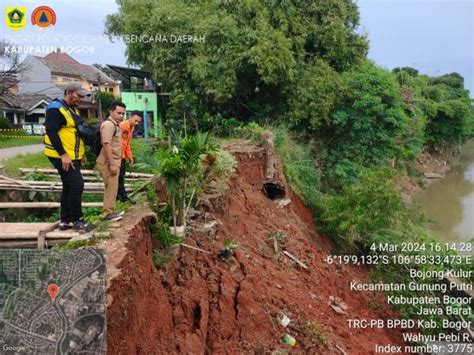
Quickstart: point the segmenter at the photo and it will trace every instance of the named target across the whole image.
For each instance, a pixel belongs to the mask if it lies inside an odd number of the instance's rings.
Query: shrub
[[[321,196],[320,190],[320,175],[313,156],[310,145],[303,145],[297,142],[291,134],[289,134],[288,129],[284,127],[280,127],[275,130],[275,145],[277,152],[284,162],[284,170],[285,176],[292,189],[304,199],[306,205],[310,207],[315,213]]]
[[[7,117],[0,116],[0,129],[11,129],[12,126],[11,126],[10,122]]]
[[[213,164],[212,163],[211,173],[215,173],[217,176],[226,177],[231,177],[235,172],[237,166],[237,162],[234,156],[226,151],[222,150],[218,150],[215,154],[215,160]]]
[[[202,182],[204,179],[201,161],[203,157],[217,150],[217,146],[206,132],[200,134],[189,136],[183,138],[175,136],[173,145],[162,150],[157,153],[157,157],[159,161],[158,170],[166,185],[168,195],[168,199],[172,210],[173,226],[186,225],[186,215],[197,190],[202,187]]]
[[[339,195],[327,197],[324,204],[324,211],[321,218],[324,223],[325,231],[334,237],[337,242],[342,242],[342,244],[353,244],[354,241],[365,241],[374,233],[382,229],[389,228],[393,222],[397,220],[399,216],[405,209],[402,201],[400,192],[394,187],[394,173],[387,168],[385,169],[368,171],[360,174],[356,183],[344,187]]]

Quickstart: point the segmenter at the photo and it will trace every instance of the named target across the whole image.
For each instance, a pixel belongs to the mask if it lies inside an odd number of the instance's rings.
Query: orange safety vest
[[[129,162],[133,162],[133,156],[131,148],[131,142],[133,135],[134,127],[132,127],[128,121],[129,120],[126,120],[120,123],[120,127],[122,135],[122,159],[125,159],[131,161]]]

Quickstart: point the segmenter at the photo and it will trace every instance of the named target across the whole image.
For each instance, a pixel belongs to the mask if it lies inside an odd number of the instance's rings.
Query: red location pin
[[[53,302],[54,302],[55,299],[59,291],[59,286],[55,284],[50,284],[47,289],[50,296]]]

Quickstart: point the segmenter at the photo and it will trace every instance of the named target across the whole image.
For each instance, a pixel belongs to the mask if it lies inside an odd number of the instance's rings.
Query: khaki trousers
[[[103,204],[103,211],[105,215],[109,214],[115,210],[115,206],[118,189],[118,184],[119,174],[113,175],[109,171],[108,165],[104,164],[97,163],[96,166],[102,177],[105,185]]]

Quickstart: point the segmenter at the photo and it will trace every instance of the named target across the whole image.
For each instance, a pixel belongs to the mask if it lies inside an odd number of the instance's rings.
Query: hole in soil
[[[201,312],[201,308],[199,304],[196,304],[193,311],[194,321],[194,325],[193,323],[194,329],[200,329]]]
[[[274,182],[266,182],[265,184],[264,182],[262,189],[264,193],[269,199],[274,200],[283,199],[286,195],[284,186],[278,183]]]

